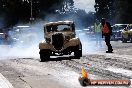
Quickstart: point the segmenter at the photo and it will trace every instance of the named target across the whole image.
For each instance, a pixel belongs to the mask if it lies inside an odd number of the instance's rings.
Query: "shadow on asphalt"
[[[76,58],[73,56],[58,56],[60,57],[56,56],[58,57],[50,57],[50,59],[46,61],[43,62],[55,61],[56,61],[69,60],[75,59],[79,59],[81,58]]]

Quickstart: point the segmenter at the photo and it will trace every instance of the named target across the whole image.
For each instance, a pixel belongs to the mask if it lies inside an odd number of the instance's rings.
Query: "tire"
[[[128,36],[131,37],[129,39],[132,44],[132,35]]]
[[[122,39],[122,43],[127,43],[127,39],[123,38]]]
[[[50,54],[49,50],[40,50],[40,61],[43,62],[48,61],[50,58]]]
[[[74,57],[78,59],[80,59],[81,56],[82,58],[82,45],[81,44],[77,46],[76,45],[74,52]]]

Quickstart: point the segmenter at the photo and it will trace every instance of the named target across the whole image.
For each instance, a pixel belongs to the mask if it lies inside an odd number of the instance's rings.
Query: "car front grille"
[[[64,38],[62,33],[55,33],[57,34],[53,34],[52,37],[52,43],[55,49],[57,50],[61,50],[63,48]]]

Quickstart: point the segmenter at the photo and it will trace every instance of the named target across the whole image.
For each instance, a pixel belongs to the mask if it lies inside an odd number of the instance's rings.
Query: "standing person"
[[[105,42],[108,48],[108,52],[107,50],[106,53],[112,53],[113,50],[111,45],[110,42],[110,37],[112,34],[112,28],[109,22],[106,22],[105,18],[102,18],[102,38],[104,35],[105,39]]]
[[[102,26],[100,22],[96,19],[96,21],[94,25],[94,29],[96,40],[96,45],[98,46],[99,43],[99,46],[102,46],[101,41],[102,40],[101,37],[102,32],[101,31]]]

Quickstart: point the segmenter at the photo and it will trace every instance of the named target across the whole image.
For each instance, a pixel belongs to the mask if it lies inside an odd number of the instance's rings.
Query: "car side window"
[[[50,32],[51,30],[51,26],[47,26],[46,29],[47,27],[47,32]]]

